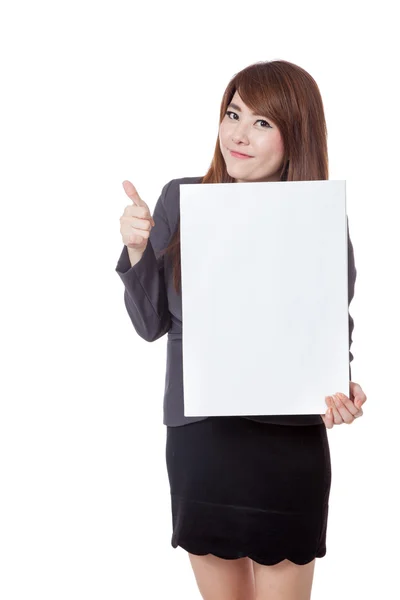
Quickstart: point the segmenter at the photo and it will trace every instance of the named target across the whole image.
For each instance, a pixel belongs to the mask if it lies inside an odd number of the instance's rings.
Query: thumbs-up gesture
[[[120,230],[124,244],[128,247],[143,253],[146,248],[151,229],[155,224],[148,206],[141,198],[133,184],[126,179],[122,184],[126,194],[132,200],[133,204],[126,206],[120,220]]]

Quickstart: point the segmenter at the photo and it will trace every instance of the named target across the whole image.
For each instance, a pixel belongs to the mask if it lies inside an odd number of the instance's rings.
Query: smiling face
[[[279,130],[275,123],[265,115],[255,115],[244,103],[236,91],[221,122],[219,129],[219,144],[229,175],[234,178],[236,182],[273,181],[280,181],[280,172],[283,164],[284,154],[284,147],[282,138]],[[251,158],[239,158],[231,155],[231,150],[249,155]]]

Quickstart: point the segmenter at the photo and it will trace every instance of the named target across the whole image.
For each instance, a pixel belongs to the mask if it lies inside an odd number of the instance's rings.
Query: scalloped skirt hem
[[[262,565],[274,565],[286,559],[298,565],[303,565],[326,555],[326,540],[331,480],[330,453],[325,425],[305,426],[287,426],[257,422],[237,417],[213,417],[206,420],[167,430],[166,456],[171,495],[172,527],[171,546],[175,548],[180,547],[194,555],[213,555],[228,561],[246,557]]]
[[[326,548],[320,551],[316,554],[306,558],[298,556],[285,556],[283,555],[279,557],[275,556],[263,557],[257,556],[253,554],[248,554],[240,552],[226,554],[216,553],[215,551],[211,552],[200,552],[191,548],[190,544],[171,542],[172,547],[175,549],[179,547],[191,554],[199,556],[204,556],[210,554],[225,560],[235,560],[246,557],[259,564],[265,566],[272,566],[278,564],[284,560],[288,560],[297,565],[305,565],[317,558],[323,558],[326,554]]]
[[[307,564],[315,558],[321,558],[326,555],[326,532],[329,505],[324,505],[317,511],[304,511],[304,512],[257,509],[246,506],[236,506],[193,501],[171,494],[173,518],[173,529],[171,544],[173,548],[180,547],[192,554],[199,555],[212,554],[222,559],[231,560],[247,557],[262,565],[274,565],[285,559],[299,565]]]

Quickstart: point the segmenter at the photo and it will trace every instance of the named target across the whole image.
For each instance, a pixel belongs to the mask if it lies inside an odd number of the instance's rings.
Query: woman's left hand
[[[326,397],[326,403],[329,407],[325,415],[321,415],[325,425],[328,429],[332,428],[334,424],[339,425],[343,423],[352,424],[357,417],[363,416],[362,404],[363,405],[367,399],[367,398],[360,385],[354,382],[350,382],[350,393],[351,399],[342,393],[336,393],[335,395]]]

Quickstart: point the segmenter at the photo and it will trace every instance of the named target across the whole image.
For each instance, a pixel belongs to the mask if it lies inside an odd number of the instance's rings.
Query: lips
[[[236,151],[228,149],[232,156],[238,155],[237,156],[245,158],[250,158],[253,156]]]

